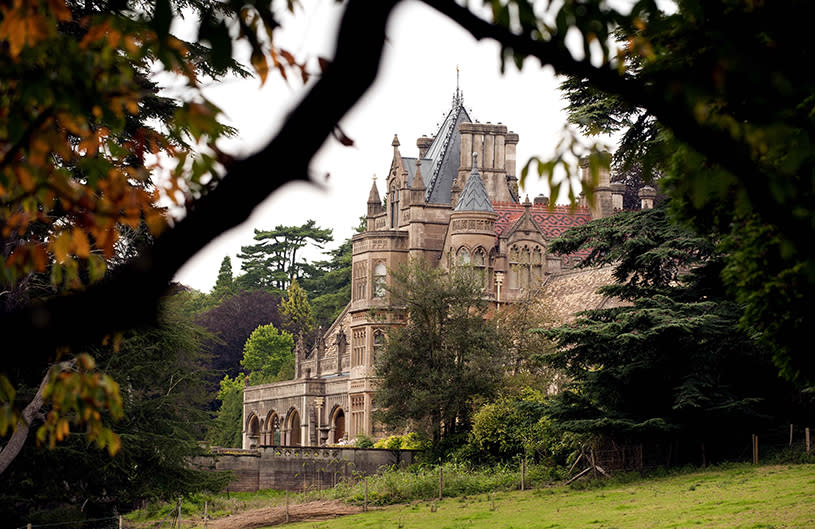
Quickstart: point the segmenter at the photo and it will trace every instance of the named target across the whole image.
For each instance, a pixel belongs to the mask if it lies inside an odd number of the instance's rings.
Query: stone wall
[[[393,465],[406,466],[413,462],[416,451],[405,450],[397,451],[378,449],[311,447],[269,447],[250,450],[213,448],[210,455],[196,456],[191,463],[200,468],[221,471],[225,470],[234,472],[234,478],[226,489],[230,491],[255,491],[263,489],[271,489],[299,491],[333,487],[339,481],[355,479],[362,475],[371,475]]]

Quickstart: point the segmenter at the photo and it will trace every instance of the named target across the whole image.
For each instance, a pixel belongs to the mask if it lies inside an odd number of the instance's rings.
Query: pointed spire
[[[480,175],[478,171],[478,155],[474,151],[473,156],[473,167],[455,208],[455,211],[486,211],[493,212],[494,210],[492,206]]]
[[[416,171],[413,180],[411,188],[414,190],[418,190],[425,191],[426,189],[421,171],[421,159],[416,159]]]
[[[392,142],[392,146],[397,149],[400,145],[400,143],[398,139],[398,135],[395,134]]]
[[[421,205],[425,203],[425,199],[426,189],[421,171],[421,159],[416,159],[416,169],[411,187],[411,204],[416,205]]]
[[[372,187],[369,194],[368,200],[368,204],[381,204],[381,200],[376,182],[376,174],[373,174],[373,180]]]

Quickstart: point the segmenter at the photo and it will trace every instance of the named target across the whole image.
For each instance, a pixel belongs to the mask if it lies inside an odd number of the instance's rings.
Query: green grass
[[[502,490],[494,493],[481,493],[446,499],[440,502],[426,501],[375,509],[366,513],[324,522],[309,522],[287,526],[292,529],[413,529],[541,528],[560,529],[582,528],[597,529],[647,528],[652,529],[706,528],[785,529],[815,527],[815,495],[813,489],[815,465],[752,466],[738,465],[698,472],[687,472],[659,478],[637,479],[627,476],[619,480],[586,487],[551,486],[523,492]]]
[[[285,503],[285,491],[273,490],[263,490],[255,492],[237,492],[213,494],[195,494],[182,498],[181,503],[182,518],[195,518],[203,515],[205,503],[210,518],[218,518],[252,509],[281,504]],[[128,521],[140,523],[162,520],[172,511],[177,509],[177,503],[160,501],[148,503],[145,508],[133,511],[125,516]],[[301,493],[299,497],[302,502],[303,495]],[[292,498],[296,497],[292,493]]]

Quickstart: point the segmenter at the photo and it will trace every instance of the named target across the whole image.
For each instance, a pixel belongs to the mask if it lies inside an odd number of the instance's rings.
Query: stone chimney
[[[623,210],[624,204],[624,194],[626,189],[626,185],[620,182],[610,183],[611,194],[612,198],[612,206],[615,211],[619,211]]]
[[[641,209],[653,209],[654,205],[654,201],[656,197],[656,191],[653,187],[649,186],[644,186],[639,190],[638,195],[641,200]]]
[[[423,135],[422,137],[417,139],[417,146],[419,150],[419,158],[424,158],[424,157],[433,141],[433,139]]]
[[[589,157],[585,157],[580,160],[580,167],[581,181],[588,184],[594,184],[593,195],[588,205],[593,219],[608,217],[614,213],[608,166],[603,163],[598,169],[598,173],[596,183],[595,182],[591,170]],[[608,152],[603,154],[608,156]]]

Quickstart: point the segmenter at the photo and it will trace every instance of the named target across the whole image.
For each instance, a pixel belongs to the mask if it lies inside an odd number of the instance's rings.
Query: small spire
[[[421,160],[417,158],[416,163],[416,171],[413,180],[411,188],[415,190],[419,190],[424,191],[426,190],[421,172]]]
[[[478,173],[478,153],[473,151],[472,155],[473,161],[472,168],[473,166],[472,172]]]
[[[368,203],[370,205],[381,205],[381,201],[376,181],[377,178],[375,173],[373,179],[372,187],[369,194]]]
[[[531,206],[531,202],[530,202],[528,194],[527,194],[524,201],[523,205],[526,207],[530,207]]]
[[[399,147],[400,145],[400,143],[398,139],[398,137],[395,133],[394,138],[392,144],[393,147]]]

